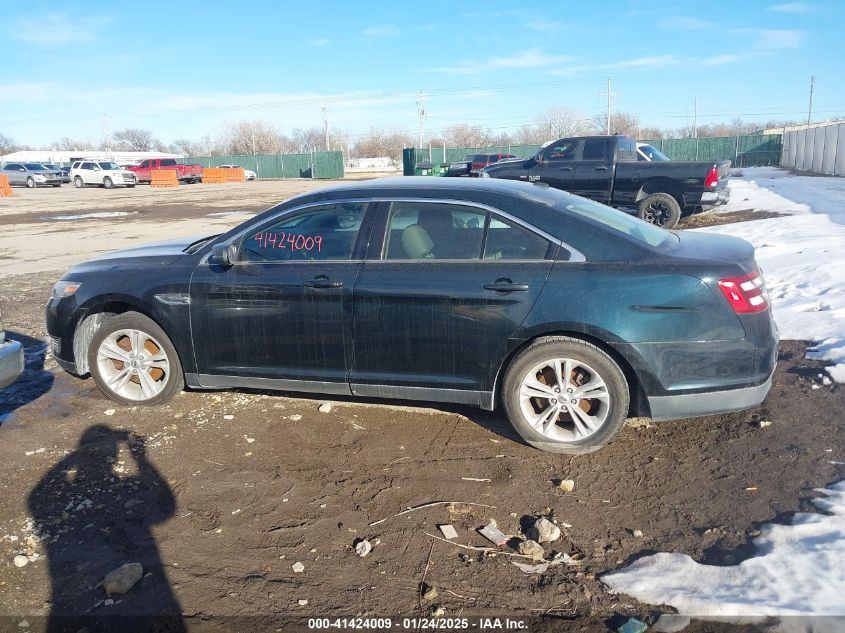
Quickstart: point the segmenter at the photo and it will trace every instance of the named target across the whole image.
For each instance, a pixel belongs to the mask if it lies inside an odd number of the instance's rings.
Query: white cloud
[[[375,38],[397,36],[402,32],[395,26],[393,25],[375,25],[362,30],[362,35],[369,38]]]
[[[70,44],[90,43],[96,39],[98,35],[112,20],[107,17],[89,17],[82,19],[76,19],[66,14],[36,13],[34,17],[20,18],[8,32],[17,40],[38,46],[52,47]]]
[[[322,47],[327,45],[332,41],[327,38],[311,38],[306,41],[310,46]]]
[[[805,13],[811,11],[811,6],[803,3],[784,3],[773,5],[768,7],[769,10],[782,13],[794,14]]]
[[[526,23],[526,27],[535,31],[546,32],[558,31],[562,29],[563,25],[560,21],[550,20],[544,20],[538,19],[533,21]]]
[[[669,55],[650,56],[635,58],[616,62],[604,65],[604,68],[612,69],[616,68],[620,69],[633,68],[660,68],[678,64],[680,62],[674,55],[668,54]]]
[[[517,52],[508,56],[493,57],[485,61],[466,60],[455,66],[430,68],[429,71],[453,75],[472,75],[491,70],[537,68],[573,61],[574,57],[563,55],[550,55],[542,52],[538,47]]]
[[[721,54],[701,60],[701,64],[705,66],[714,66],[732,63],[740,60],[742,58],[738,55],[732,54]]]
[[[802,44],[804,37],[804,32],[800,30],[760,30],[758,34],[757,40],[755,45],[759,48],[769,50],[780,49],[797,48]]]
[[[700,30],[709,28],[714,25],[710,22],[697,17],[681,16],[674,16],[663,19],[656,25],[662,29],[675,31],[682,30]]]

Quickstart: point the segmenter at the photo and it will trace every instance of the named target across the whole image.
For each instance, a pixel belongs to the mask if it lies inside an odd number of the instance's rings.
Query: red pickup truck
[[[135,173],[138,182],[151,182],[151,171],[167,169],[172,170],[176,170],[178,180],[187,183],[194,183],[201,182],[202,178],[202,165],[177,164],[176,160],[171,158],[162,158],[160,159],[147,159],[136,166],[128,166],[126,169]]]

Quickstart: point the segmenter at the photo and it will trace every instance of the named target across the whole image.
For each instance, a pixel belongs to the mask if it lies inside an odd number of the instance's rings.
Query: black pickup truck
[[[636,141],[623,136],[612,135],[564,138],[548,144],[527,160],[505,162],[488,166],[482,170],[481,176],[543,183],[621,209],[637,209],[640,218],[667,229],[673,228],[683,214],[690,214],[726,203],[729,198],[728,182],[730,161],[638,161]]]

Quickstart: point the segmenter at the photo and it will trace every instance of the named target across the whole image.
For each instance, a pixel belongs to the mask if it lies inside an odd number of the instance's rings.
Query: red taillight
[[[718,170],[715,165],[708,173],[705,179],[704,184],[705,187],[711,188],[716,186],[718,182]]]
[[[754,272],[740,277],[726,278],[718,281],[719,288],[728,301],[735,313],[740,314],[755,313],[767,310],[769,305],[763,278],[759,273]]]

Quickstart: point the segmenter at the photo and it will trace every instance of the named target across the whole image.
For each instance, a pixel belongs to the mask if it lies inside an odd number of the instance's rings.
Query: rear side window
[[[83,162],[80,168],[83,169],[88,170],[92,170],[95,168],[94,167],[93,163],[89,162]]]
[[[450,204],[408,202],[410,203],[392,203],[388,224],[383,255],[384,260],[419,260],[423,259],[446,260],[480,259],[487,212],[472,207]]]
[[[679,238],[672,233],[649,223],[596,202],[584,198],[572,197],[568,201],[560,203],[566,210],[576,214],[593,220],[622,233],[636,240],[655,247],[661,247],[677,242]]]
[[[602,160],[607,157],[608,139],[595,137],[586,139],[583,152],[583,160]]]
[[[617,148],[617,160],[625,162],[630,161],[637,161],[639,157],[636,146],[636,142],[630,139],[623,139],[619,141]]]
[[[162,159],[160,162],[160,166],[176,166],[176,163],[177,164],[175,159]]]
[[[550,255],[551,244],[548,240],[525,228],[509,220],[494,214],[491,217],[487,233],[484,251],[484,259],[525,260],[544,260]]]
[[[351,258],[365,212],[365,203],[343,203],[312,208],[305,212],[270,223],[247,235],[242,242],[240,260],[248,262],[273,262],[323,260],[347,260]]]

